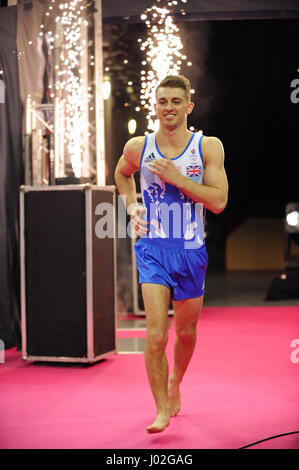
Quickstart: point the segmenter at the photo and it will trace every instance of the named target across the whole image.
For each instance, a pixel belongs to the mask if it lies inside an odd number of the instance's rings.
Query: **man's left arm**
[[[159,159],[151,164],[151,171],[159,176],[167,182],[176,186],[181,191],[196,202],[202,203],[204,207],[217,214],[223,211],[227,204],[228,194],[228,183],[224,165],[224,150],[221,141],[215,137],[204,137],[202,143],[202,150],[205,168],[204,173],[203,184],[199,184],[189,178],[179,173],[175,167],[172,161],[164,159]]]

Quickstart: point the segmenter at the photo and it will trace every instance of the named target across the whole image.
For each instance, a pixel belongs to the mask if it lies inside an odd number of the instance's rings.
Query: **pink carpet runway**
[[[142,354],[126,354],[116,355],[92,366],[24,362],[16,349],[5,350],[5,363],[0,364],[0,448],[5,449],[236,449],[277,434],[299,430],[299,361],[299,355],[291,345],[293,340],[299,338],[299,306],[282,307],[204,308],[199,322],[197,347],[182,385],[182,405],[180,414],[171,420],[169,427],[162,434],[148,435],[144,429],[155,419],[155,406],[148,384]],[[263,442],[252,447],[262,449],[299,449],[299,433]],[[171,367],[173,363],[174,326],[172,318],[167,353]],[[123,337],[142,336],[145,332],[119,331],[118,335]]]

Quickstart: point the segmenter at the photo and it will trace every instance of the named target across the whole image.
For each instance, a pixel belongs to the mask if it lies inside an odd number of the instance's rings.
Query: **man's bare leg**
[[[181,403],[181,399],[179,386],[181,382],[192,357],[196,342],[197,332],[197,324],[201,312],[203,301],[203,296],[198,298],[174,301],[174,311],[175,327],[177,336],[175,341],[174,358],[174,366],[172,374],[169,378],[168,389],[168,395],[170,411],[170,416],[176,416],[180,409]]]
[[[169,408],[167,387],[168,379],[168,363],[165,352],[168,335],[168,312],[170,295],[169,290],[166,286],[146,283],[142,285],[142,292],[146,314],[147,326],[147,332],[145,350],[145,361],[147,373],[152,393],[156,404],[157,412],[157,416],[152,425],[146,428],[148,433],[154,433],[161,432],[169,425]]]

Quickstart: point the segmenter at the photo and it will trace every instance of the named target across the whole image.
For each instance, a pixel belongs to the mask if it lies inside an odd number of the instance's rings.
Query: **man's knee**
[[[196,340],[196,326],[191,325],[183,328],[176,328],[176,333],[179,340],[183,343],[187,345],[189,344],[193,344]]]
[[[168,338],[168,332],[153,331],[149,331],[147,332],[146,341],[147,346],[153,354],[155,352],[160,352],[164,351],[167,344]]]

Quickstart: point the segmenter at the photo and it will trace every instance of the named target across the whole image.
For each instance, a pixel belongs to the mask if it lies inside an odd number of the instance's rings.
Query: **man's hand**
[[[155,174],[162,178],[164,181],[175,186],[177,186],[179,181],[181,177],[181,175],[171,160],[164,158],[160,158],[150,163],[148,167],[149,171],[150,171]]]
[[[130,215],[131,219],[131,223],[134,230],[136,234],[140,236],[140,237],[144,235],[149,231],[148,227],[149,223],[145,220],[146,208],[142,205],[137,204],[139,203],[132,203],[128,208],[128,214]]]

